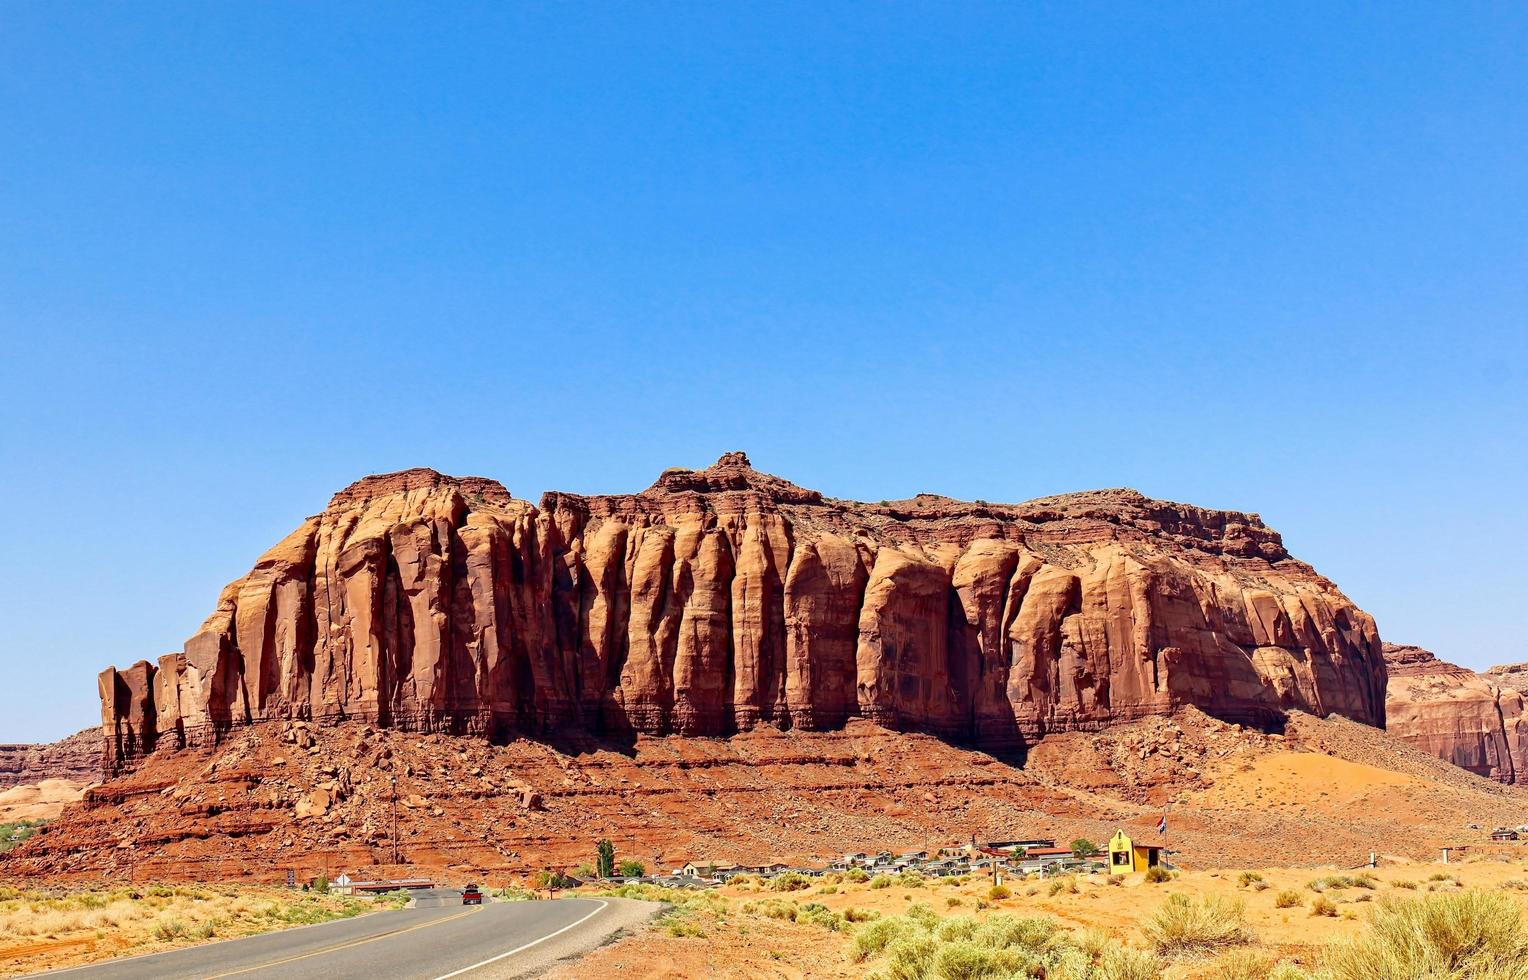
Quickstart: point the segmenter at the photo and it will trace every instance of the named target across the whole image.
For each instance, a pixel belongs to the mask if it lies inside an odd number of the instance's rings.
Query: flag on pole
[[[1167,828],[1167,821],[1165,813],[1160,819],[1157,829],[1157,832],[1162,835],[1165,835]]]

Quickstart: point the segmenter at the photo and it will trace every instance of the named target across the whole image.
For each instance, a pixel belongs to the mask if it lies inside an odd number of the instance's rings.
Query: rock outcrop
[[[1192,705],[1227,720],[1266,724],[1290,708],[1384,725],[1385,668],[1375,623],[1324,578],[1287,554],[1279,537],[1255,516],[1155,501],[1127,489],[1069,494],[1012,506],[928,496],[877,504],[835,500],[753,469],[742,453],[730,453],[705,470],[670,469],[641,494],[601,496],[547,493],[536,507],[487,479],[447,477],[425,468],[365,478],[342,491],[223,591],[216,610],[179,652],[101,673],[100,687],[108,766],[118,767],[151,751],[219,740],[235,727],[261,721],[358,719],[393,728],[509,736],[676,734],[719,737],[761,725],[809,730],[834,729],[857,717],[992,749],[1017,748],[1049,732],[1092,729]]]
[[[1524,689],[1528,687],[1528,674],[1522,665],[1505,665],[1481,674],[1439,659],[1431,652],[1418,647],[1385,643],[1382,648],[1387,665],[1386,729],[1424,751],[1484,777],[1508,783],[1528,781],[1528,713],[1525,709]]]
[[[63,780],[83,784],[98,780],[101,773],[102,729],[90,728],[56,742],[44,744],[0,744],[0,790],[52,780]]]

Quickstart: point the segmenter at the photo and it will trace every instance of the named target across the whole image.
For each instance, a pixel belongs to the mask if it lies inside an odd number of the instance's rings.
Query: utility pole
[[[398,833],[397,826],[397,776],[390,777],[391,793],[391,831],[393,858],[392,862],[395,867],[399,862]]]

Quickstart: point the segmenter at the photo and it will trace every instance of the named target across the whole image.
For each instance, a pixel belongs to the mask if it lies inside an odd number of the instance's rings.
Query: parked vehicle
[[[483,902],[483,895],[476,884],[467,884],[462,892],[462,905],[481,905]]]

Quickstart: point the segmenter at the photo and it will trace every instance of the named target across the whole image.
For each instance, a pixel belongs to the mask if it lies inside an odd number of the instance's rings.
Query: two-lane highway
[[[558,948],[558,956],[595,946],[608,934],[651,915],[651,905],[603,899],[505,902],[463,907],[458,896],[453,904],[381,912],[361,917],[49,973],[45,977],[87,980],[207,980],[237,977],[241,980],[330,980],[362,976],[382,980],[444,980],[449,977],[516,975],[516,968]]]

